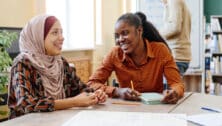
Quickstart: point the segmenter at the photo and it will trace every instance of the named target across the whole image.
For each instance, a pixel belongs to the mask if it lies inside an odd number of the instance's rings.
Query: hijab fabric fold
[[[46,15],[38,15],[30,20],[23,29],[20,34],[20,38],[19,42],[20,50],[21,53],[14,59],[14,63],[12,64],[17,64],[19,61],[20,63],[23,58],[30,60],[31,64],[37,71],[40,75],[42,80],[42,83],[44,88],[44,92],[45,96],[51,96],[55,99],[61,99],[65,98],[65,94],[63,86],[63,81],[64,73],[63,62],[61,58],[61,55],[56,56],[52,56],[46,55],[46,53],[44,45],[44,34],[45,22],[47,18],[52,16]]]

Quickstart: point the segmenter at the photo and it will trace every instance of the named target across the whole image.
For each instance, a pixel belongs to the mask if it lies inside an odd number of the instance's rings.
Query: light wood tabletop
[[[207,107],[205,106],[216,108],[222,109],[222,96],[210,95],[208,94],[194,93],[192,95],[181,104],[175,108],[174,109],[171,113],[186,113],[188,115],[200,114],[205,113],[209,113],[209,111],[203,110],[202,111],[201,107]]]
[[[221,110],[222,110],[222,96],[211,95],[209,94],[193,93],[190,97],[185,100],[184,101],[183,103],[174,108],[171,112],[172,113],[185,113],[188,115],[186,116],[200,114],[215,113],[213,112],[201,109],[202,107],[217,108]],[[196,126],[196,125],[189,122],[188,121],[188,126]]]
[[[194,104],[196,104],[196,100],[191,100],[194,98],[199,97],[197,96],[204,97],[206,97],[201,94],[185,93],[185,96],[176,104],[164,104],[150,105],[144,104],[140,102],[134,102],[124,101],[120,99],[110,99],[110,98],[103,104],[87,107],[76,107],[64,110],[61,110],[52,112],[32,113],[24,115],[25,116],[18,117],[14,119],[2,122],[0,125],[9,126],[14,126],[16,123],[16,126],[40,126],[38,125],[45,126],[60,126],[63,124],[79,112],[83,110],[90,110],[107,111],[111,111],[132,112],[139,112],[160,113],[183,113],[192,114],[186,111],[192,104],[189,105],[189,101],[194,102]],[[213,102],[216,98],[215,97],[214,100],[212,99]],[[187,106],[185,105],[188,104]],[[180,107],[183,106],[182,108]]]

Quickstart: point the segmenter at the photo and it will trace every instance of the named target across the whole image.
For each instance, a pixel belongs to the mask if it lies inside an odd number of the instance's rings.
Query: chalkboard
[[[191,41],[192,59],[190,65],[191,68],[202,68],[203,54],[204,54],[203,47],[204,43],[203,42],[203,1],[201,0],[185,0],[189,9],[191,13],[192,20],[191,37]],[[163,3],[160,1],[162,0],[138,0],[137,7],[137,11],[141,11],[146,14],[148,20],[152,22],[158,29],[161,29],[163,26]]]

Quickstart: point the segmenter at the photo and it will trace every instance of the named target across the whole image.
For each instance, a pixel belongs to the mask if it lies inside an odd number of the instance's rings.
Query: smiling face
[[[142,28],[140,27],[136,28],[135,26],[131,25],[130,25],[125,21],[121,20],[117,22],[115,26],[115,40],[116,44],[120,46],[120,47],[123,51],[124,53],[128,54],[132,54],[137,49],[140,44],[139,45],[140,40],[142,37]]]
[[[51,28],[48,33],[45,39],[45,46],[46,54],[51,56],[55,56],[61,54],[62,47],[64,39],[62,32],[62,28],[60,22],[58,21],[56,21]]]

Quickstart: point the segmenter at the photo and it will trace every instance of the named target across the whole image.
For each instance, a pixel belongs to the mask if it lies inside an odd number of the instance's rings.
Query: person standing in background
[[[165,28],[160,31],[162,36],[166,39],[167,43],[171,49],[174,58],[181,75],[182,76],[186,71],[188,69],[191,58],[191,44],[190,40],[191,26],[191,16],[187,6],[184,0],[161,0],[164,4],[164,27]]]

